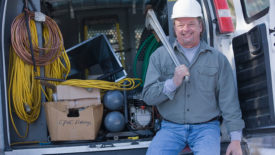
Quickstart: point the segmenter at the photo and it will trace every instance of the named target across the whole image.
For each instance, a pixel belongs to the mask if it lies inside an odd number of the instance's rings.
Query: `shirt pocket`
[[[201,67],[197,70],[198,72],[198,81],[197,81],[199,89],[202,91],[209,91],[207,92],[211,91],[211,92],[215,90],[217,79],[218,72],[218,68],[214,67],[210,67],[205,66]]]
[[[163,69],[162,73],[165,79],[168,79],[173,78],[175,69],[173,66],[169,65],[169,66],[163,68]]]

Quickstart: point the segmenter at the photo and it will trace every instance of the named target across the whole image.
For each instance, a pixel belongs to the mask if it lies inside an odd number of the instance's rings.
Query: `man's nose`
[[[181,29],[184,31],[185,31],[189,30],[189,26],[186,24],[184,25],[183,25]]]

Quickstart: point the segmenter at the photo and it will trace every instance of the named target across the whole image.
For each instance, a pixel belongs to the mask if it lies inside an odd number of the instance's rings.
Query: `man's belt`
[[[184,125],[182,124],[191,125],[196,125],[203,124],[218,120],[219,122],[221,119],[221,117],[219,116],[217,116],[207,121],[196,123],[179,123],[172,121],[168,120],[164,118],[162,119],[168,122],[174,123],[176,124],[180,124]]]

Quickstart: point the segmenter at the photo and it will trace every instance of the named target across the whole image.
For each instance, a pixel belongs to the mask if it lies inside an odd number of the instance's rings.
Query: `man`
[[[176,40],[173,46],[174,52],[182,65],[176,67],[165,48],[163,46],[159,48],[152,54],[147,72],[145,83],[142,94],[145,102],[149,105],[156,105],[160,114],[163,118],[161,128],[157,133],[148,149],[147,154],[154,155],[158,154],[173,155],[177,155],[187,144],[195,155],[220,155],[220,126],[219,117],[222,116],[225,124],[231,136],[231,142],[227,149],[227,154],[238,155],[242,154],[241,146],[240,144],[244,122],[241,117],[241,113],[231,67],[227,59],[223,54],[207,45],[200,37],[203,31],[202,13],[200,4],[195,0],[178,0],[173,7],[172,19],[174,20],[174,29],[176,36]],[[190,76],[189,81],[184,81],[184,76]]]

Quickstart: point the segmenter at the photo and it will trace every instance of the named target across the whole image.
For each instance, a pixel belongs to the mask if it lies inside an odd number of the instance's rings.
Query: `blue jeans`
[[[147,151],[146,155],[177,155],[185,148],[187,144],[195,155],[220,155],[220,124],[217,120],[206,123],[200,124],[191,125],[185,124],[178,124],[170,122],[163,120],[161,125],[161,129],[157,133],[153,139]]]

